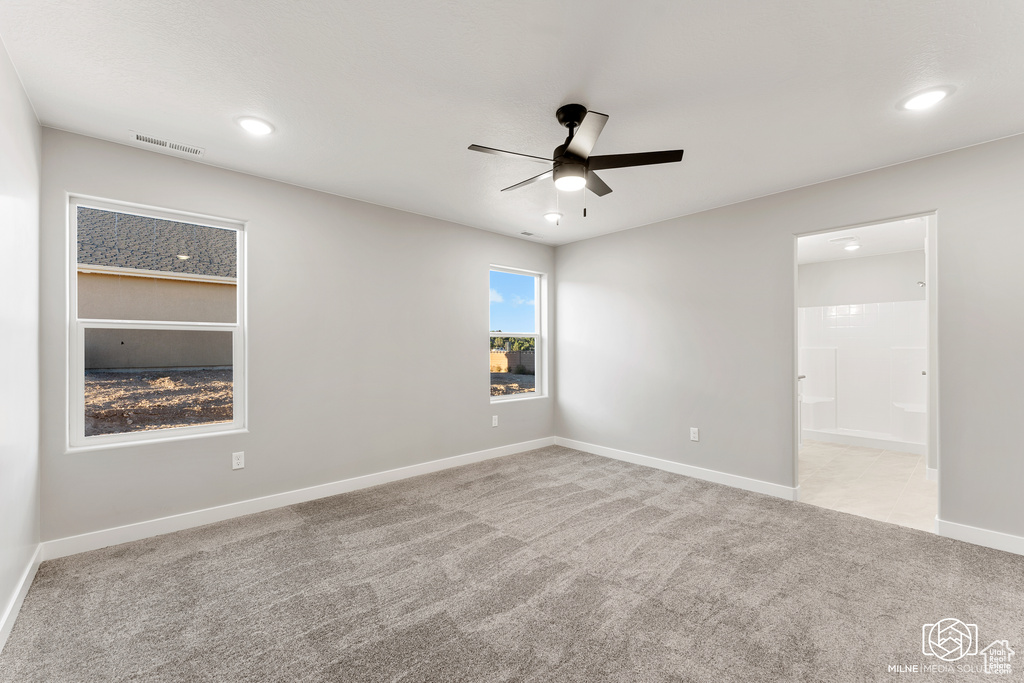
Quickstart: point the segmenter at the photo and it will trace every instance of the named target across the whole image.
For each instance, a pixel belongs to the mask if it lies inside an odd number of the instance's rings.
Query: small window
[[[505,269],[491,269],[490,274],[490,369],[492,401],[541,395],[541,312],[539,303],[541,298],[541,275]]]
[[[70,215],[72,248],[70,369],[69,444],[76,447],[223,431],[244,428],[244,352],[240,250],[243,233],[240,224],[81,199],[72,199]]]

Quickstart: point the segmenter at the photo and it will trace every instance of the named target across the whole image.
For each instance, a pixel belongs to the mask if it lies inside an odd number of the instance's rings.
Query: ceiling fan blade
[[[682,160],[684,150],[671,150],[665,151],[624,154],[605,155],[590,157],[587,165],[590,170],[597,170],[678,162]]]
[[[551,169],[538,175],[511,186],[505,188],[501,190],[502,192],[519,188],[544,179],[549,178],[554,173]]]
[[[609,117],[604,114],[588,111],[574,134],[565,151],[570,154],[582,159],[588,159],[595,144]]]
[[[604,196],[613,191],[597,174],[592,171],[588,171],[586,179],[586,187],[598,196]]]
[[[467,148],[471,150],[496,155],[542,162],[548,164],[552,163],[552,159],[507,151],[473,144]]]

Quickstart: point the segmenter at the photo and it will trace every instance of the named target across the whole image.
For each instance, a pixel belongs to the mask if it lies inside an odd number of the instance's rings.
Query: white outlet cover
[[[232,454],[232,469],[240,469],[244,468],[244,452],[236,452]]]

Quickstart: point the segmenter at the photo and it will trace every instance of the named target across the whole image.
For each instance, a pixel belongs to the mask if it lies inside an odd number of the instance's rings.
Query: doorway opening
[[[938,464],[935,329],[935,214],[927,214],[796,237],[797,388],[795,465],[800,501],[887,522],[934,532],[938,508]]]

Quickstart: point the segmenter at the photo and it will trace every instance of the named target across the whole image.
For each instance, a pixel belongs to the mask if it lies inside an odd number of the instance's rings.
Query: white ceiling
[[[602,1],[574,0],[388,2],[380,0],[221,0],[120,1],[4,0],[0,5],[0,33],[43,125],[126,143],[129,129],[205,148],[207,163],[512,235],[528,230],[557,245],[1023,132],[1024,98],[1024,3],[1011,1],[919,0],[884,2],[849,0]],[[541,216],[556,203],[553,183],[540,183],[506,194],[498,190],[543,170],[532,163],[469,152],[471,143],[545,156],[565,138],[553,111],[572,101],[611,115],[593,154],[685,148],[682,164],[602,171],[614,193],[587,199],[589,218],[581,218],[582,192],[561,194],[562,225],[552,227]],[[932,85],[955,85],[955,96],[926,113],[902,111],[894,105],[905,96]],[[268,138],[251,138],[233,123],[243,113],[263,117],[278,127]]]
[[[797,241],[797,263],[802,264],[879,255],[900,252],[921,250],[925,248],[927,220],[924,216],[831,232],[800,236]],[[844,249],[847,243],[832,241],[855,236],[861,248],[851,252]]]

